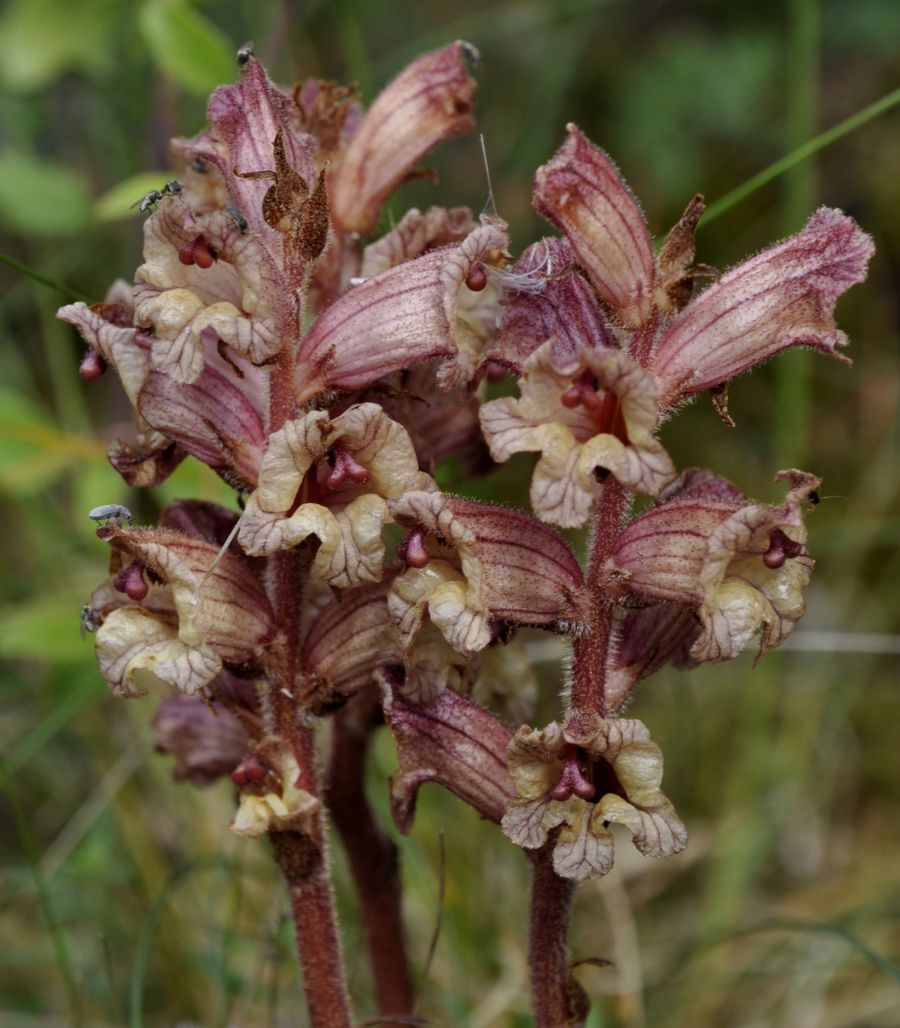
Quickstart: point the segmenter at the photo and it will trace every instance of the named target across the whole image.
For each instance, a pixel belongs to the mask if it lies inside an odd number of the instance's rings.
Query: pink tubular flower
[[[629,490],[655,495],[674,475],[674,467],[654,435],[663,417],[689,395],[705,389],[720,389],[732,378],[790,345],[810,345],[834,355],[847,340],[834,326],[833,311],[838,295],[863,278],[873,249],[871,239],[843,213],[822,207],[799,233],[732,270],[692,301],[692,279],[709,271],[690,267],[694,254],[694,231],[704,208],[701,197],[695,197],[654,258],[649,232],[638,204],[610,159],[570,124],[568,141],[535,176],[535,208],[566,233],[567,242],[549,241],[532,248],[506,277],[500,336],[491,351],[495,359],[519,371],[521,398],[492,401],[482,407],[481,424],[495,461],[504,461],[517,451],[541,452],[532,484],[532,506],[541,519],[569,528],[585,524],[600,479],[610,474]],[[585,291],[586,281],[564,256],[570,251],[589,278],[595,297]]]
[[[176,693],[161,702],[153,721],[153,729],[157,752],[172,754],[175,759],[174,777],[178,780],[186,779],[198,785],[207,785],[234,770],[246,753],[250,737],[237,718],[226,709],[200,697]]]
[[[154,721],[158,748],[174,757],[176,777],[204,784],[228,773],[239,799],[231,830],[246,838],[267,835],[289,893],[311,1025],[351,1025],[331,883],[325,816],[331,816],[347,852],[381,1020],[409,1021],[415,1006],[406,956],[396,850],[368,802],[367,759],[376,730],[386,726],[397,747],[389,801],[399,831],[410,832],[420,787],[430,781],[454,793],[530,854],[533,873],[528,963],[537,1024],[584,1024],[588,999],[573,980],[565,941],[574,882],[604,875],[613,867],[613,825],[622,826],[645,856],[675,855],[687,845],[686,828],[662,789],[663,755],[642,721],[620,717],[638,682],[666,665],[686,667],[734,658],[758,635],[760,654],[785,640],[801,615],[811,570],[803,508],[816,500],[817,478],[798,470],[779,472],[788,493],[780,505],[750,502],[727,480],[693,467],[680,476],[658,433],[677,405],[704,389],[727,420],[725,387],[732,378],[791,345],[808,345],[836,356],[846,341],[833,322],[836,299],[864,276],[872,241],[843,213],[822,207],[799,232],[728,272],[694,297],[695,281],[716,274],[693,260],[703,199],[696,195],[658,248],[634,196],[610,158],[571,124],[564,145],[535,175],[533,205],[560,233],[511,254],[507,224],[459,206],[409,210],[383,236],[371,238],[390,194],[436,144],[473,127],[472,49],[458,41],[413,63],[364,111],[353,88],[311,78],[289,91],[274,85],[248,46],[238,52],[238,82],[214,90],[202,133],[176,142],[182,176],[145,195],[143,259],[131,283],[117,282],[100,305],[70,304],[59,311],[88,345],[79,372],[87,383],[113,368],[135,412],[136,437],[110,447],[110,461],[130,485],[154,486],[190,455],[216,472],[234,491],[235,510],[187,500],[169,505],[156,527],[135,527],[129,510],[100,496],[89,513],[110,550],[110,575],[81,612],[82,637],[92,632],[100,671],[116,694],[133,697],[159,684],[171,687]],[[467,497],[496,495],[471,480],[520,452],[536,454],[527,513]],[[541,631],[569,637],[560,712],[546,727],[529,727],[544,681]],[[557,531],[591,525],[584,562]],[[323,776],[319,729],[332,716]],[[488,391],[511,371],[515,390]]]
[[[407,701],[387,677],[384,681],[385,718],[397,742],[399,767],[391,782],[392,813],[397,826],[406,835],[412,827],[418,789],[425,783],[432,782],[442,785],[474,807],[482,816],[499,824],[506,803],[514,797],[514,788],[506,767],[505,753],[511,738],[509,730],[488,711],[455,692],[446,690],[428,704],[420,706]]]
[[[303,341],[297,355],[297,401],[303,403],[328,390],[349,391],[366,387],[376,380],[432,357],[448,357],[451,370],[444,372],[444,387],[449,388],[474,376],[485,346],[483,331],[468,313],[471,290],[465,285],[472,271],[482,264],[502,263],[508,239],[504,223],[488,218],[459,244],[433,251],[384,271],[352,288],[323,312]]]
[[[803,507],[820,483],[816,477],[799,471],[781,471],[776,480],[788,482],[790,489],[782,506],[772,507],[749,503],[727,481],[694,469],[683,474],[657,506],[637,517],[621,536],[606,568],[611,582],[620,591],[648,603],[675,604],[696,614],[702,629],[690,648],[691,660],[717,662],[738,656],[753,636],[760,632],[760,653],[779,644],[790,634],[804,610],[803,592],[814,564],[807,554]],[[673,639],[670,650],[678,649]]]
[[[574,125],[568,125],[569,137],[552,160],[538,170],[535,180],[534,200],[537,211],[564,231],[599,295],[627,328],[636,328],[648,319],[652,309],[654,278],[653,250],[647,226],[636,200],[610,159],[588,141]]]
[[[652,368],[659,385],[661,409],[667,409],[686,396],[724,383],[789,346],[808,345],[848,362],[835,348],[846,345],[847,337],[835,327],[833,312],[838,297],[851,286],[863,280],[874,249],[872,241],[846,214],[823,206],[808,220],[803,230],[726,273],[696,299],[662,332],[653,349]]]
[[[492,639],[492,623],[551,626],[561,630],[582,618],[583,586],[579,565],[561,538],[520,512],[435,493],[409,492],[390,505],[393,518],[411,532],[399,552],[408,569],[394,579],[388,597],[389,611],[407,646],[416,635],[426,613],[454,648],[464,654],[483,649]]]
[[[419,58],[385,88],[362,120],[330,178],[332,217],[342,231],[364,234],[371,230],[386,198],[408,175],[418,160],[440,142],[474,128],[472,112],[475,83],[468,74],[466,62],[477,60],[477,52],[468,44],[458,41],[442,49]]]
[[[127,696],[140,695],[152,680],[162,680],[191,695],[205,688],[225,666],[260,669],[264,666],[266,647],[273,642],[276,632],[274,616],[262,586],[245,560],[228,551],[213,568],[220,544],[203,537],[203,529],[191,534],[165,527],[144,529],[109,525],[98,529],[98,536],[111,545],[110,581],[97,591],[91,601],[92,620],[97,624],[97,655],[101,671],[115,692]],[[234,516],[222,510],[224,523],[234,524]],[[205,518],[207,532],[212,523]]]

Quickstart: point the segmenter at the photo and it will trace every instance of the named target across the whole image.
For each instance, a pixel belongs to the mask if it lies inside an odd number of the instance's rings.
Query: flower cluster
[[[846,214],[822,207],[799,232],[720,276],[693,261],[703,199],[696,197],[656,251],[642,211],[611,160],[572,125],[560,150],[535,174],[534,207],[560,232],[513,254],[504,221],[458,209],[409,210],[388,233],[372,239],[385,200],[435,144],[473,127],[472,48],[458,42],[413,63],[364,111],[352,91],[321,80],[282,91],[246,51],[238,83],[213,92],[203,133],[174,143],[183,167],[179,185],[157,194],[144,227],[144,260],[131,284],[116,282],[103,304],[71,304],[59,312],[85,339],[84,379],[114,368],[136,412],[136,436],[113,444],[109,459],[130,486],[157,486],[188,455],[206,463],[235,489],[241,512],[186,500],[167,508],[158,527],[102,526],[97,533],[110,547],[110,576],[89,602],[100,669],[115,691],[131,697],[158,680],[176,688],[156,719],[160,748],[175,754],[177,775],[204,782],[229,772],[241,796],[233,828],[241,834],[314,834],[323,802],[299,734],[346,710],[368,711],[367,732],[383,717],[399,745],[392,806],[400,829],[409,831],[420,784],[438,781],[497,823],[519,847],[550,852],[557,875],[574,880],[606,873],[613,864],[612,823],[624,825],[642,854],[661,856],[683,849],[687,832],[661,788],[663,756],[642,722],[618,715],[637,682],[670,662],[682,667],[734,658],[758,635],[760,653],[784,641],[803,612],[803,591],[813,570],[802,516],[816,501],[817,478],[797,470],[779,472],[787,493],[780,506],[753,503],[712,471],[677,470],[659,437],[660,424],[693,395],[707,390],[727,420],[726,386],[733,378],[791,345],[811,346],[846,361],[832,313],[839,294],[864,277],[872,243]],[[569,637],[574,653],[560,721],[537,729],[525,724],[534,681],[514,638],[521,625]],[[528,513],[445,493],[433,473],[450,456],[467,476],[485,473],[521,450],[536,453]],[[558,531],[591,522],[594,540],[584,566]],[[486,402],[485,384],[507,374],[516,393]],[[637,493],[655,501],[633,518],[627,501]],[[695,294],[698,278],[716,279]]]

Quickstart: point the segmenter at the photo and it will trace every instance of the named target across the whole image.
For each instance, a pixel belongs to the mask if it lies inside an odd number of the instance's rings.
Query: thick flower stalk
[[[365,111],[351,89],[312,79],[287,92],[273,84],[251,52],[241,50],[239,81],[213,92],[205,131],[174,143],[181,177],[145,199],[144,254],[132,284],[117,281],[103,302],[61,309],[89,347],[79,370],[86,382],[113,368],[135,412],[134,437],[113,443],[109,460],[131,487],[155,487],[188,457],[212,467],[235,492],[235,510],[187,500],[167,507],[158,526],[135,526],[116,508],[97,534],[109,547],[109,575],[82,612],[82,626],[96,632],[98,667],[116,694],[134,697],[160,685],[168,691],[154,720],[159,749],[174,756],[176,777],[203,785],[228,774],[237,794],[232,830],[244,838],[268,837],[290,896],[311,1024],[330,1027],[352,1023],[332,898],[325,818],[329,812],[349,857],[372,967],[380,1021],[406,1023],[414,1012],[402,914],[398,847],[368,805],[365,761],[373,733],[385,725],[397,744],[398,768],[390,784],[393,820],[402,834],[412,830],[419,789],[432,782],[453,792],[530,855],[534,870],[528,951],[535,1015],[540,1026],[584,1023],[589,1000],[570,975],[566,939],[574,883],[610,872],[615,857],[611,825],[622,825],[644,856],[665,857],[685,848],[687,829],[662,789],[663,754],[640,719],[619,716],[638,683],[669,662],[681,668],[732,659],[758,636],[759,656],[787,638],[802,613],[812,566],[804,518],[816,501],[817,478],[798,470],[779,472],[787,494],[779,505],[755,503],[710,471],[678,472],[660,437],[661,423],[694,394],[708,389],[725,419],[729,380],[793,344],[835,354],[847,342],[832,320],[837,296],[863,278],[872,243],[847,215],[823,207],[799,233],[731,270],[694,297],[694,282],[715,273],[693,264],[699,196],[655,252],[643,213],[610,159],[576,129],[535,178],[534,207],[561,232],[513,254],[505,223],[458,207],[408,211],[387,233],[377,234],[382,205],[434,145],[473,127],[472,48],[457,42],[411,64]],[[439,468],[451,457],[468,482],[519,452],[535,453],[529,513],[445,492]],[[571,640],[570,670],[559,677],[563,706],[550,725],[530,726],[536,679],[515,637],[522,629],[555,633]],[[582,564],[556,529],[591,525],[589,558]],[[485,403],[481,381],[508,373],[516,380],[511,394]],[[656,499],[636,517],[629,515],[635,494]]]

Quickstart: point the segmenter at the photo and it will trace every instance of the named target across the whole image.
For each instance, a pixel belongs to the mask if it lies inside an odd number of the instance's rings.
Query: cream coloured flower
[[[637,517],[621,536],[606,568],[612,586],[647,603],[673,603],[695,612],[701,629],[689,651],[692,660],[717,662],[739,655],[754,636],[760,634],[760,653],[783,642],[805,610],[803,594],[814,564],[807,552],[803,509],[819,484],[817,477],[795,470],[780,472],[776,480],[787,482],[790,487],[783,504],[777,507],[747,502],[729,482],[693,468],[682,475],[664,495],[662,503]],[[685,632],[694,632],[693,626],[685,624]]]
[[[554,358],[554,340],[548,340],[525,361],[520,382],[521,397],[497,399],[481,407],[481,425],[495,461],[504,462],[515,452],[538,451],[542,455],[535,468],[531,488],[531,506],[540,519],[564,527],[576,527],[585,523],[602,481],[609,474],[633,491],[654,495],[676,474],[673,463],[655,436],[658,414],[653,376],[622,351],[613,348],[581,347],[564,364]]]
[[[411,531],[401,550],[408,568],[394,579],[388,595],[389,612],[408,647],[427,615],[454,648],[465,654],[483,649],[491,641],[494,624],[507,623],[562,627],[580,619],[583,587],[581,569],[565,542],[553,532],[520,512],[436,493],[407,493],[390,505],[394,519]]]
[[[320,543],[313,565],[313,574],[322,581],[341,589],[381,580],[384,552],[381,531],[389,516],[387,501],[400,496],[408,490],[427,491],[437,489],[431,477],[420,471],[413,445],[402,426],[388,418],[377,404],[367,403],[355,405],[334,419],[324,411],[314,411],[289,422],[270,436],[259,472],[259,486],[248,499],[238,538],[246,553],[264,555],[299,545],[310,536],[318,537]]]
[[[608,824],[617,822],[630,830],[635,846],[646,856],[667,856],[681,851],[687,843],[686,829],[660,788],[663,772],[663,756],[641,721],[602,717],[592,712],[572,712],[563,726],[553,723],[541,730],[521,727],[509,745],[509,771],[518,795],[508,803],[501,827],[515,844],[531,850],[544,845],[553,829],[560,828],[553,848],[553,869],[562,877],[579,880],[604,875],[613,867],[613,837]]]

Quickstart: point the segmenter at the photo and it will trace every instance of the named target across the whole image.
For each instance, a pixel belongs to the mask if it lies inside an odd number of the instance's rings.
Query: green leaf
[[[121,19],[124,6],[122,0],[10,0],[0,20],[0,37],[3,41],[3,59],[0,63],[0,80],[10,89],[24,92],[44,89],[69,68],[80,70],[92,75],[108,74],[114,66],[114,51],[110,43],[116,23]]]
[[[0,389],[0,492],[22,498],[34,495],[47,485],[71,470],[74,464],[85,462],[105,464],[105,456],[102,446],[94,440],[61,431],[48,422],[46,414],[24,396],[13,391]]]
[[[152,58],[159,67],[189,92],[203,97],[219,84],[232,81],[235,73],[234,50],[226,36],[211,23],[182,0],[146,0],[140,12],[139,23],[142,36]]]
[[[91,213],[87,192],[83,184],[71,170],[28,154],[11,150],[0,153],[0,224],[11,231],[32,236],[71,235],[83,229],[91,220]]]
[[[133,175],[114,186],[94,203],[94,214],[99,220],[106,221],[118,220],[126,217],[140,215],[136,203],[151,190],[161,188],[167,180],[172,178],[172,173],[162,172],[143,172]]]

